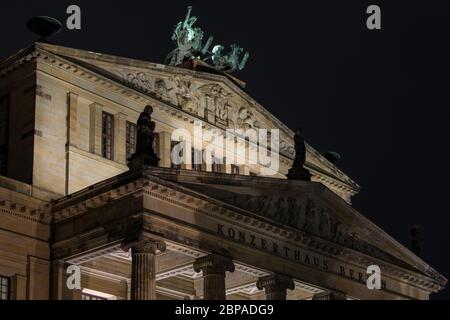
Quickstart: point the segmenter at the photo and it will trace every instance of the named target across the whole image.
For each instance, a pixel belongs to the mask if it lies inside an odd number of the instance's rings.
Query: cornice
[[[4,77],[18,69],[32,62],[35,62],[39,54],[34,45],[29,47],[21,50],[16,54],[0,62],[0,78]]]
[[[34,222],[40,223],[46,225],[50,224],[51,217],[48,211],[45,207],[37,209],[29,207],[25,205],[19,203],[6,200],[0,200],[0,212],[2,213],[11,215],[23,219]]]

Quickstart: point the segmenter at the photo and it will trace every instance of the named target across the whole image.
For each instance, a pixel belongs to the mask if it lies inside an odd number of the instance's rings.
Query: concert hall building
[[[352,197],[358,194],[361,187],[312,146],[306,143],[306,168],[311,174],[311,181],[286,178],[295,158],[294,132],[245,92],[245,83],[198,60],[176,67],[38,42],[0,62],[0,299],[82,299],[86,300],[109,299],[226,299],[230,300],[281,299],[299,300],[318,299],[429,299],[431,294],[443,289],[448,281],[418,256],[390,236],[352,207]],[[196,129],[201,129],[205,135],[222,137],[247,151],[257,147],[250,140],[226,135],[227,129],[243,130],[252,129],[279,129],[279,167],[272,175],[262,174],[261,165],[250,161],[237,165],[228,162],[197,164],[174,164],[171,155],[176,143],[171,139],[173,131],[182,129],[193,134]],[[147,104],[153,108],[152,119],[155,123],[155,151],[160,160],[157,166],[143,166],[131,170],[127,161],[136,151],[137,121]],[[381,288],[368,288],[368,266],[380,267]],[[68,285],[73,270],[80,270],[82,286],[74,289]],[[199,148],[191,148],[192,155],[204,153],[202,140]]]

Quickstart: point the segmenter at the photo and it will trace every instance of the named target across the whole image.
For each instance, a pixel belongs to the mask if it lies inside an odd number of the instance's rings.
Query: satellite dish
[[[46,38],[60,32],[62,25],[57,19],[51,17],[45,16],[40,16],[30,19],[26,24],[28,29],[42,38]]]
[[[339,153],[331,151],[328,151],[321,154],[326,158],[326,159],[332,163],[334,163],[341,159],[341,155]]]

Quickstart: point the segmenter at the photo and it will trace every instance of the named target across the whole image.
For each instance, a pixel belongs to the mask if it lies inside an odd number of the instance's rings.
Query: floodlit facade
[[[365,299],[428,299],[431,294],[444,288],[447,280],[422,260],[351,207],[351,200],[359,191],[358,185],[310,145],[306,145],[306,167],[312,175],[312,182],[286,179],[295,155],[293,132],[245,92],[243,81],[195,60],[175,67],[40,43],[36,43],[0,63],[0,299]],[[156,124],[155,152],[160,159],[158,166],[146,166],[130,171],[127,160],[136,150],[137,119],[147,104],[153,107],[152,119]],[[223,138],[223,163],[173,164],[174,134],[182,129],[194,137],[189,149],[192,156],[210,157],[208,144]],[[279,154],[276,170],[248,160],[250,152],[264,144]],[[277,148],[266,141],[254,142],[238,134],[248,129],[278,129]],[[369,266],[380,267],[380,289],[369,289],[367,283]],[[71,288],[76,270],[80,271],[80,287]],[[233,157],[241,159],[237,164],[226,160]],[[237,134],[226,136],[229,129]],[[202,131],[202,140],[195,134]]]

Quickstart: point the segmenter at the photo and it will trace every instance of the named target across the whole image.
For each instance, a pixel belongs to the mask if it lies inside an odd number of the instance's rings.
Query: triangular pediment
[[[103,220],[98,220],[100,225],[128,212],[134,215],[143,210],[151,216],[168,218],[175,223],[181,223],[203,232],[214,232],[216,222],[236,228],[232,233],[227,232],[230,240],[235,241],[236,230],[246,230],[256,236],[275,239],[286,244],[296,244],[300,250],[305,250],[313,254],[325,256],[337,263],[349,263],[363,270],[372,265],[377,265],[386,276],[435,292],[443,288],[448,280],[350,206],[343,200],[319,183],[259,177],[240,176],[154,167],[144,167],[138,170],[127,172],[54,202],[52,208],[56,221],[61,222],[78,216],[82,219],[87,216],[86,211],[96,202]],[[131,194],[138,199],[133,206],[117,210]],[[221,227],[218,235],[226,237]]]
[[[430,266],[345,202],[321,184],[297,181],[292,181],[268,178],[247,179],[243,177],[238,179],[232,176],[223,175],[216,177],[209,175],[193,178],[183,175],[173,176],[169,175],[163,177],[168,180],[175,180],[177,184],[188,190],[192,190],[207,196],[213,201],[218,201],[224,206],[230,206],[269,220],[280,226],[288,226],[302,232],[311,238],[337,245],[345,249],[384,261],[392,265],[418,272],[433,278],[437,281],[445,283],[446,279],[434,270]]]
[[[54,54],[61,58],[69,61],[127,87],[150,96],[174,108],[185,112],[222,129],[253,129],[264,128],[280,130],[280,153],[288,161],[294,157],[295,152],[292,131],[246,93],[233,77],[223,74],[195,71],[137,60],[89,52],[82,50],[44,44],[38,44],[38,48]],[[348,187],[354,193],[359,192],[359,186],[344,173],[326,159],[311,146],[307,144],[307,165],[312,169],[325,174]]]

